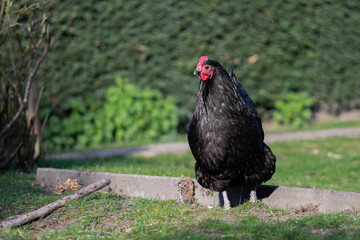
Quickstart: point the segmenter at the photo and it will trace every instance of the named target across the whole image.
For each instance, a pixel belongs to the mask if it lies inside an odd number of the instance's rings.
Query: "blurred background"
[[[57,1],[13,1],[12,14],[21,16],[16,20],[21,23],[40,19],[45,15],[51,28],[50,48],[36,75],[36,80],[43,89],[39,108],[41,121],[47,119],[42,146],[47,152],[66,151],[82,149],[121,146],[158,141],[177,141],[185,133],[194,110],[199,79],[192,74],[200,56],[205,55],[220,62],[228,71],[233,66],[235,73],[253,100],[264,121],[274,121],[279,125],[286,125],[299,129],[311,121],[315,113],[324,112],[334,115],[360,108],[360,27],[360,6],[357,0],[301,1],[213,1],[122,1],[116,0],[100,1],[96,0],[80,1],[69,0]],[[11,62],[6,60],[6,47],[10,39],[6,37],[5,19],[2,23],[2,68],[11,67]],[[33,6],[23,13],[18,9]]]

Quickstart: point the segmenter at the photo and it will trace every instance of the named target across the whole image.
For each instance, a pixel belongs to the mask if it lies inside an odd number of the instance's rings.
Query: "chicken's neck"
[[[197,103],[195,112],[195,116],[199,118],[207,116],[211,114],[217,116],[221,117],[225,112],[233,111],[233,105],[237,100],[238,96],[234,87],[231,81],[220,77],[215,77],[209,81],[201,81],[200,84],[197,99]]]

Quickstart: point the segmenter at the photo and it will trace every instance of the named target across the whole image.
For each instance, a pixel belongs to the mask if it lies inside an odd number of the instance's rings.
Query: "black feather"
[[[276,159],[271,150],[264,142],[264,133],[262,127],[261,119],[255,108],[254,103],[240,83],[237,80],[233,70],[228,73],[220,63],[212,60],[207,60],[202,64],[209,64],[214,70],[213,77],[205,81],[200,81],[198,96],[194,115],[188,129],[188,139],[191,150],[196,160],[195,169],[197,182],[204,187],[216,191],[224,191],[227,187],[232,186],[250,185],[254,187],[270,179],[275,171],[275,163]]]

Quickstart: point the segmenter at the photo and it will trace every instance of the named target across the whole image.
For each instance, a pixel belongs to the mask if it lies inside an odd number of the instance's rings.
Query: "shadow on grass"
[[[241,187],[228,187],[226,190],[231,206],[232,207],[234,207],[242,204],[249,201],[250,199],[250,193],[252,189],[250,186],[244,185]],[[262,185],[258,186],[256,191],[257,193],[257,197],[260,201],[261,200],[265,198],[267,198],[280,186]],[[220,206],[224,206],[224,201],[222,193],[220,191],[219,196],[219,200]]]

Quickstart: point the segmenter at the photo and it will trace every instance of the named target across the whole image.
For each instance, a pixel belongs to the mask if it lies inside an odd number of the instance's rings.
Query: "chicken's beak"
[[[201,69],[200,68],[196,68],[194,72],[194,75],[196,75],[200,73],[201,71]]]

